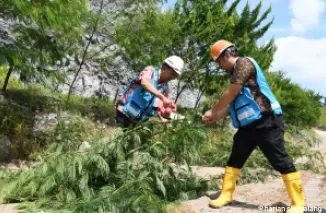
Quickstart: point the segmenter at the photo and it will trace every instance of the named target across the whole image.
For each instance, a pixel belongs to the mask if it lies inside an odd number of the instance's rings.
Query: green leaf
[[[156,179],[156,183],[157,187],[162,193],[165,199],[166,195],[166,189],[162,180],[157,176],[155,177]]]

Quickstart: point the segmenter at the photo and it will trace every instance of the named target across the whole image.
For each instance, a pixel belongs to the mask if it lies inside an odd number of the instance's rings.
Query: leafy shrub
[[[66,152],[61,145],[53,145],[46,155],[42,158],[42,162],[29,170],[11,174],[7,179],[11,181],[5,191],[7,201],[37,201],[38,207],[64,209],[68,212],[102,212],[106,211],[121,212],[164,212],[167,202],[196,198],[214,184],[196,177],[187,166],[187,162],[191,162],[191,157],[185,154],[190,148],[193,153],[192,143],[205,140],[204,128],[195,124],[175,123],[163,133],[161,129],[156,129],[156,120],[142,125],[133,130],[118,134],[113,140],[107,141],[103,139],[91,142],[92,148],[87,152]],[[161,162],[165,154],[165,150],[169,150],[169,141],[171,132],[176,132],[181,143],[177,149],[185,151],[177,159],[186,166],[180,167],[176,163]],[[192,135],[199,135],[192,139],[187,129],[191,129]],[[162,133],[162,141],[157,140]]]
[[[285,73],[281,72],[271,72],[268,76],[271,88],[280,102],[284,112],[284,117],[287,125],[294,126],[301,129],[308,128],[308,129],[317,125],[319,118],[321,115],[320,109],[320,105],[319,101],[321,97],[320,95],[316,94],[312,91],[302,89],[298,84],[292,83],[290,79],[285,77]]]

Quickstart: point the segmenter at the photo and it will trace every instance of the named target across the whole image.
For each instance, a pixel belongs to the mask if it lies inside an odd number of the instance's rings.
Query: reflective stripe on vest
[[[244,127],[254,122],[262,117],[260,105],[259,107],[258,103],[254,99],[248,86],[249,85],[245,85],[241,90],[237,97],[232,101],[229,107],[229,111],[231,119],[232,119],[232,123],[235,128]],[[282,114],[282,110],[280,105],[270,88],[264,74],[259,66],[254,59],[250,58],[251,57],[246,57],[252,62],[256,70],[257,84],[260,90],[266,97],[269,101],[274,114]]]

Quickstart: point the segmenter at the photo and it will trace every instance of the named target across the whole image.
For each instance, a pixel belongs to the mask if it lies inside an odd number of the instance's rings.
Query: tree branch
[[[67,102],[66,104],[70,103],[69,102],[72,90],[72,88],[85,62],[86,56],[88,52],[88,50],[93,39],[95,33],[97,29],[98,23],[103,10],[104,0],[102,0],[101,3],[100,10],[96,20],[95,21],[91,34],[91,35],[84,51],[83,54],[82,60],[76,73],[70,86],[69,87]]]

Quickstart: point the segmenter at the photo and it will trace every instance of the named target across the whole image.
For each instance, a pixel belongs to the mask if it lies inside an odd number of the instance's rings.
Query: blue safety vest
[[[229,113],[232,120],[232,123],[235,128],[244,127],[250,124],[257,120],[259,120],[262,116],[260,107],[254,99],[252,95],[248,84],[246,83],[236,98],[233,100],[229,106]],[[262,93],[266,96],[270,103],[274,114],[278,115],[282,114],[282,110],[280,105],[270,88],[262,70],[254,59],[249,57],[246,57],[252,62],[256,70],[257,85]]]
[[[155,95],[154,95],[146,90],[140,85],[128,96],[128,98],[123,108],[124,113],[134,120],[146,120],[155,115],[156,115],[156,111],[154,107],[154,103]],[[151,79],[154,86],[158,91],[163,92],[163,91],[167,86],[167,84],[163,84],[162,86],[159,86],[158,82],[159,78],[159,69],[155,68]],[[122,97],[129,89],[138,79],[136,77],[123,92]]]

